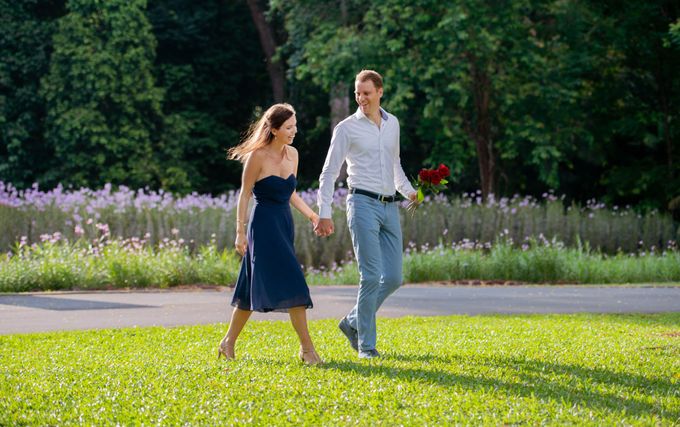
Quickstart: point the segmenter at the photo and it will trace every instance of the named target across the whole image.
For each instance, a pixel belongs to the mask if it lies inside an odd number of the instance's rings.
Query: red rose
[[[433,170],[432,169],[430,179],[431,177],[431,183],[434,185],[439,185],[442,179],[443,178],[438,170]]]
[[[450,169],[442,163],[437,167],[433,169],[423,168],[419,170],[417,181],[414,185],[417,189],[417,199],[411,202],[408,207],[409,211],[413,216],[418,206],[423,202],[426,193],[438,194],[441,191],[446,189],[442,182],[447,177],[450,175]]]

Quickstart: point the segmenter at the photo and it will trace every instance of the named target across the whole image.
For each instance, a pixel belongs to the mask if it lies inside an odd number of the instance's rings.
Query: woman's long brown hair
[[[274,136],[271,129],[278,129],[291,117],[296,114],[292,106],[286,103],[280,103],[272,106],[264,113],[260,119],[250,125],[240,144],[228,150],[228,159],[237,160],[244,163],[250,153],[269,144],[273,140]]]

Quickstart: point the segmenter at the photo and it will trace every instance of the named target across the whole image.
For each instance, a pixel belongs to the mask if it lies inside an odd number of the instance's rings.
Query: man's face
[[[380,102],[383,92],[383,88],[377,89],[371,80],[367,80],[363,82],[355,81],[355,99],[362,111],[367,116],[377,112],[380,106]]]

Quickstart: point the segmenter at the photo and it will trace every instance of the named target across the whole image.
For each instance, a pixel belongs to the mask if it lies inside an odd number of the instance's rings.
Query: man
[[[416,201],[416,192],[406,176],[400,163],[399,150],[400,129],[398,119],[381,108],[380,103],[383,92],[382,77],[375,71],[363,70],[355,78],[355,98],[359,107],[356,112],[338,124],[334,130],[329,149],[320,177],[318,201],[320,219],[315,229],[317,236],[327,236],[335,232],[331,214],[334,184],[343,162],[347,163],[349,193],[347,199],[347,219],[360,274],[360,283],[356,306],[339,322],[339,327],[348,339],[360,358],[370,359],[379,356],[376,346],[376,312],[385,299],[402,284],[402,235],[397,201],[396,190],[412,201]]]

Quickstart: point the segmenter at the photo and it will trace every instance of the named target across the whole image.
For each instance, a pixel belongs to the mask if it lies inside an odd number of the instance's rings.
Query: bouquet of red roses
[[[414,184],[417,191],[417,199],[409,204],[408,209],[412,215],[425,197],[425,192],[429,192],[433,194],[437,194],[441,191],[446,189],[446,184],[449,182],[445,179],[450,176],[450,170],[446,165],[440,164],[438,168],[427,169],[423,167],[419,172],[417,180]]]

